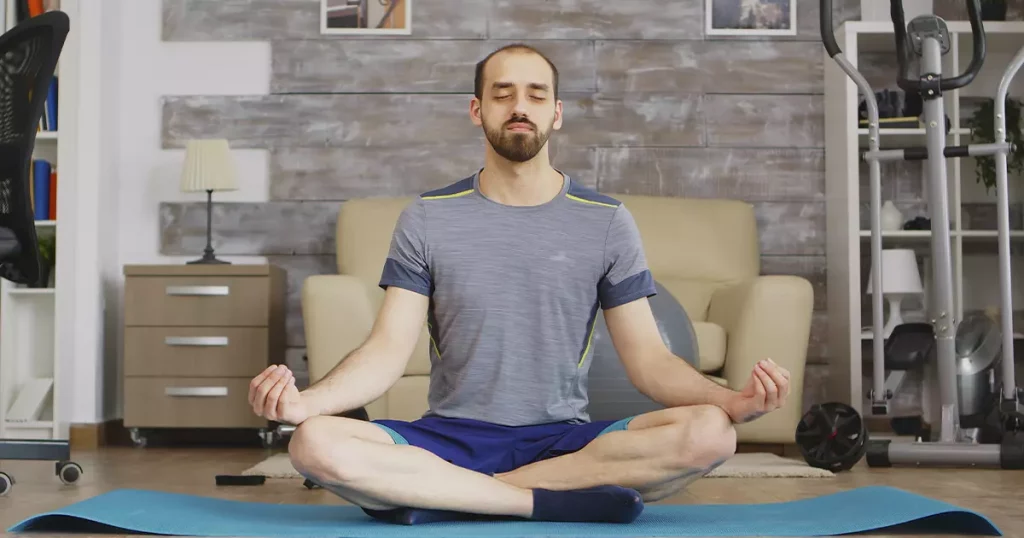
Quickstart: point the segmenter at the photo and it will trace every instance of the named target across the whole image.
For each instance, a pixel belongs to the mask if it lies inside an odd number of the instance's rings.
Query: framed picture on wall
[[[321,7],[320,24],[322,34],[337,35],[411,35],[412,0],[320,0]]]
[[[705,33],[709,36],[751,36],[796,35],[796,0],[705,0]]]

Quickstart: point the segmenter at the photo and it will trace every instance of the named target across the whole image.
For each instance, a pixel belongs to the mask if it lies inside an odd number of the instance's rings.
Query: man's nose
[[[527,98],[524,94],[515,98],[515,105],[513,111],[515,115],[525,116],[526,112],[526,108]]]

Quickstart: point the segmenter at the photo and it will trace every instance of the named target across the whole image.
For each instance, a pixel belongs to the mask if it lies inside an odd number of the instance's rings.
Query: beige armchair
[[[700,370],[716,381],[739,390],[747,381],[755,363],[768,356],[791,372],[791,396],[784,408],[737,428],[740,443],[792,443],[803,406],[804,372],[813,305],[813,292],[809,281],[798,276],[760,276],[759,238],[753,208],[746,203],[733,200],[614,195],[629,208],[638,225],[653,276],[684,306],[695,326],[700,354]],[[337,275],[318,275],[307,278],[301,293],[311,383],[321,378],[366,338],[385,293],[377,286],[397,217],[411,198],[374,198],[348,201],[341,208],[337,222]],[[366,408],[370,418],[418,419],[426,410],[429,378],[428,339],[426,325],[404,375],[387,393]]]

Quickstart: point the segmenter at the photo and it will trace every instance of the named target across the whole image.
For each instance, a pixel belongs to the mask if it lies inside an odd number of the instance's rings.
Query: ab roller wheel
[[[845,404],[832,402],[813,406],[802,418],[796,432],[796,441],[806,462],[813,467],[824,469],[834,472],[849,470],[863,457],[866,451],[868,436],[866,425],[856,410]]]

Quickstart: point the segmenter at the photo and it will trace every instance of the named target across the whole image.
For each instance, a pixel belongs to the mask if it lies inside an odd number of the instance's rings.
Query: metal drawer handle
[[[166,345],[173,346],[226,346],[230,343],[228,337],[224,336],[188,337],[174,337],[170,336],[165,338]]]
[[[168,396],[218,397],[228,396],[228,387],[167,387],[164,393]]]
[[[166,291],[167,295],[203,296],[225,296],[229,295],[229,286],[167,286]]]

